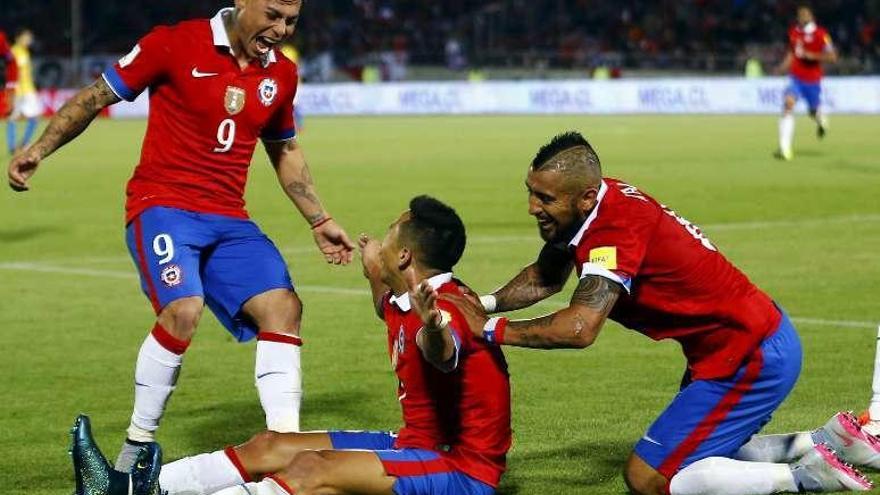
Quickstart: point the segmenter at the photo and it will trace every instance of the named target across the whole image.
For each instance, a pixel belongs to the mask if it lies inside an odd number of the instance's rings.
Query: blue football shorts
[[[684,380],[680,392],[651,426],[635,447],[636,454],[668,479],[672,478],[678,471],[699,460],[710,457],[733,457],[740,448],[770,420],[773,413],[793,389],[801,370],[802,350],[798,335],[788,316],[780,309],[782,319],[778,327],[742,365],[732,377],[713,380]]]
[[[334,450],[366,450],[373,451],[381,461],[387,474],[397,478],[392,490],[398,495],[492,495],[496,490],[491,486],[475,479],[455,469],[444,460],[438,452],[424,449],[394,449],[396,435],[390,432],[338,431],[328,431]]]
[[[139,214],[126,228],[126,240],[129,251],[140,273],[141,285],[157,315],[170,302],[185,297],[200,296],[223,325],[236,339],[243,342],[252,339],[258,331],[253,322],[242,313],[241,308],[250,298],[273,289],[294,289],[285,261],[272,241],[250,220],[163,207],[151,207]]]
[[[818,82],[812,83],[804,82],[794,77],[792,77],[788,86],[785,91],[785,95],[794,97],[796,101],[802,98],[806,101],[810,112],[816,112],[820,106],[821,100],[821,84]]]

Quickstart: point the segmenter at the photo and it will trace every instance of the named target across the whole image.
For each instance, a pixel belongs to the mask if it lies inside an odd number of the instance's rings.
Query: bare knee
[[[295,292],[285,289],[278,289],[265,292],[254,297],[245,303],[242,309],[256,324],[261,330],[287,334],[298,335],[302,316],[302,304]]]
[[[200,297],[187,297],[173,301],[163,308],[158,318],[159,324],[169,332],[173,336],[182,340],[190,340],[194,334],[201,317],[204,305],[204,300]]]
[[[323,451],[303,451],[295,455],[293,459],[284,471],[284,477],[293,481],[298,494],[309,495],[313,493],[323,493],[332,492],[333,488],[332,481],[328,475],[331,461],[327,457]]]
[[[787,114],[788,113],[792,111],[795,105],[796,101],[794,97],[790,95],[786,95],[784,99],[784,110]]]
[[[288,465],[292,458],[283,440],[284,434],[271,431],[264,431],[255,435],[247,442],[235,448],[241,462],[247,472],[254,477],[278,471]]]
[[[632,495],[664,495],[668,494],[668,481],[658,472],[644,461],[637,455],[633,452],[627,462],[624,471],[624,479]]]

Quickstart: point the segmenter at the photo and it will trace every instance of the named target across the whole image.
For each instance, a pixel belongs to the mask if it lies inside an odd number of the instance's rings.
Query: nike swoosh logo
[[[269,372],[261,374],[260,374],[256,377],[258,380],[268,376],[274,375],[285,374],[284,372]]]
[[[646,435],[642,437],[642,439],[650,443],[660,446],[662,446],[663,445],[659,442]]]
[[[219,73],[215,73],[201,72],[196,68],[194,67],[192,70],[191,75],[195,78],[199,78],[210,77],[219,75]]]
[[[835,435],[839,437],[843,442],[843,446],[845,447],[849,447],[853,445],[854,441],[850,438],[835,431]]]

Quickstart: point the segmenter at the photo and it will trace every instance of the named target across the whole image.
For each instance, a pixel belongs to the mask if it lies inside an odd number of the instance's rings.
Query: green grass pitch
[[[353,236],[362,231],[378,236],[414,195],[429,192],[456,207],[468,226],[469,244],[457,274],[480,291],[492,290],[533,259],[539,246],[536,227],[526,211],[525,170],[536,149],[557,132],[573,128],[584,132],[598,149],[607,175],[632,182],[704,229],[721,250],[795,316],[806,349],[802,380],[765,430],[769,433],[816,428],[838,409],[863,409],[869,400],[880,292],[880,146],[878,117],[836,116],[826,142],[816,142],[810,121],[799,117],[794,162],[774,162],[775,117],[643,116],[611,117],[534,117],[310,118],[301,137],[325,205]],[[27,194],[0,193],[0,449],[0,485],[6,494],[68,494],[73,488],[66,432],[77,412],[88,412],[107,456],[115,456],[131,412],[133,366],[139,346],[153,322],[151,308],[140,291],[123,237],[124,184],[137,160],[144,121],[99,121],[77,140],[44,163]],[[609,323],[593,348],[583,351],[507,350],[513,386],[515,440],[501,494],[623,494],[621,467],[632,445],[675,393],[684,363],[675,343],[658,343]],[[392,429],[399,426],[399,411],[381,323],[373,316],[359,264],[342,268],[326,266],[312,243],[309,230],[278,187],[264,154],[258,150],[248,188],[249,212],[284,252],[304,301],[304,428]],[[205,315],[159,434],[168,460],[241,442],[264,424],[253,384],[253,344],[235,345],[211,316]],[[521,314],[548,312],[566,302],[570,289],[553,300]]]

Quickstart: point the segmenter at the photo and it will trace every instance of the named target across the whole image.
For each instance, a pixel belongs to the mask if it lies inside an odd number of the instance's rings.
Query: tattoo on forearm
[[[571,299],[571,304],[586,306],[603,314],[607,314],[617,299],[620,291],[620,287],[606,278],[601,276],[588,275],[580,280],[578,285]]]
[[[102,109],[121,100],[112,91],[103,79],[98,79],[93,84],[76,95],[63,106],[50,121],[46,129],[34,146],[40,157],[44,158],[80,134],[94,119]]]
[[[495,292],[497,311],[506,311],[526,307],[550,296],[561,290],[572,269],[569,253],[547,244],[541,251],[537,261],[525,268],[503,287]]]
[[[314,190],[314,183],[307,164],[305,164],[302,170],[300,177],[290,182],[284,186],[286,192],[297,204],[306,216],[306,219],[311,225],[325,218],[321,203]],[[314,208],[318,209],[318,213],[306,213],[307,208],[310,210]]]

